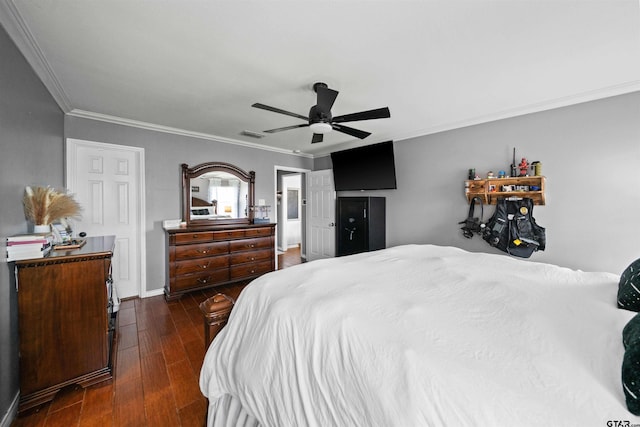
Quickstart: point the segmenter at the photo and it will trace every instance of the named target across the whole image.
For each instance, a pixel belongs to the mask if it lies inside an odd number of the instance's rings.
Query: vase
[[[49,233],[51,230],[51,228],[49,224],[37,224],[35,225],[34,226],[34,233]]]

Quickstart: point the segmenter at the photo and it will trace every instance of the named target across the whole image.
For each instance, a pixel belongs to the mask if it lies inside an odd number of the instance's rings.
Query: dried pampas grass
[[[36,225],[48,225],[59,219],[79,217],[81,209],[80,205],[74,200],[72,196],[65,193],[58,192],[50,187],[31,187],[27,186],[23,200],[24,209],[26,218],[31,221]]]

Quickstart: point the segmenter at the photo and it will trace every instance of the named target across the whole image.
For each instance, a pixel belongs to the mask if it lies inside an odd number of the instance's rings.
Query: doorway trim
[[[146,265],[146,245],[145,224],[146,220],[145,171],[145,148],[77,139],[73,138],[66,138],[65,148],[66,150],[65,187],[69,188],[69,182],[76,182],[76,176],[75,162],[76,151],[70,149],[70,145],[79,146],[86,146],[94,148],[101,148],[107,150],[112,149],[126,151],[130,151],[136,154],[136,159],[138,163],[138,172],[139,176],[137,176],[139,200],[138,201],[139,213],[136,219],[136,225],[138,234],[140,255],[140,281],[138,289],[138,297],[143,298],[159,294],[155,290],[150,293],[147,290]]]
[[[297,173],[302,174],[302,185],[304,189],[304,192],[301,191],[300,197],[302,201],[301,205],[302,215],[301,257],[306,259],[306,223],[307,219],[306,208],[306,180],[307,174],[312,170],[293,167],[274,165],[274,192],[273,196],[274,204],[274,213],[275,221],[280,227],[281,225],[278,221],[279,217],[278,202],[278,171]],[[276,255],[278,252],[278,234],[276,234],[276,238],[274,240],[274,248]],[[278,268],[278,256],[276,256],[276,271]]]

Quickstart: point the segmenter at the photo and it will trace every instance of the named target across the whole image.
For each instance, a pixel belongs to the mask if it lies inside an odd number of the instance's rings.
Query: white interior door
[[[324,258],[330,258],[335,256],[335,214],[336,198],[332,170],[328,169],[326,170],[314,171],[307,174],[307,209],[308,213],[307,230],[307,261]]]
[[[74,232],[86,232],[87,236],[116,235],[116,244],[112,265],[114,283],[119,297],[145,296],[144,269],[145,264],[143,227],[144,209],[144,149],[140,148],[67,139],[67,188],[72,192],[83,209],[81,220],[74,223]]]

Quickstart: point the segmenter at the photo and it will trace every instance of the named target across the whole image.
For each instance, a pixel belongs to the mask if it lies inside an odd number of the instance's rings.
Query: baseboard
[[[0,427],[10,427],[12,423],[16,417],[18,410],[19,401],[20,395],[19,391],[18,391],[13,401],[8,410],[5,414],[1,422],[0,423]]]

